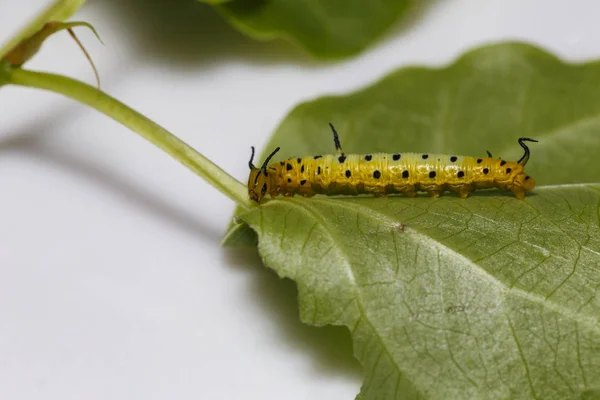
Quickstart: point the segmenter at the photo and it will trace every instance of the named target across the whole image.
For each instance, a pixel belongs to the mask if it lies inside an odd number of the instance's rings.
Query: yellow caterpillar
[[[530,151],[524,141],[538,142],[529,138],[519,138],[518,143],[524,148],[524,155],[516,162],[492,158],[490,153],[486,158],[469,157],[453,155],[422,153],[407,153],[344,154],[335,128],[331,123],[337,155],[295,157],[268,165],[269,161],[281,149],[277,147],[267,158],[261,167],[257,169],[253,164],[254,146],[249,164],[251,170],[248,183],[249,199],[259,202],[268,194],[272,197],[279,195],[290,196],[297,194],[309,197],[316,194],[341,195],[371,194],[381,196],[392,193],[403,193],[411,197],[415,196],[417,191],[424,191],[429,193],[431,197],[439,197],[442,192],[447,191],[457,192],[461,198],[465,198],[474,190],[494,187],[513,192],[517,199],[524,199],[526,192],[534,188],[535,180],[524,173],[524,168],[530,157]]]

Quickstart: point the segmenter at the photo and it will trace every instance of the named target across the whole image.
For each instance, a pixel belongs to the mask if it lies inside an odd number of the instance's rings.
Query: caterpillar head
[[[535,179],[528,175],[523,172],[517,175],[516,175],[513,182],[513,186],[516,187],[520,187],[525,191],[529,191],[533,190],[536,184]]]
[[[511,171],[506,182],[508,188],[516,194],[518,198],[523,198],[525,192],[533,190],[536,184],[535,180],[524,172],[525,166],[530,157],[530,151],[528,147],[524,142],[526,141],[537,142],[537,140],[526,138],[519,138],[518,143],[524,148],[524,155],[516,162],[510,162],[506,164],[506,172]]]
[[[256,168],[253,164],[253,160],[255,152],[254,146],[252,148],[252,154],[249,162],[250,174],[248,182],[248,193],[251,200],[258,202],[267,194],[271,193],[272,183],[273,182],[272,177],[274,177],[267,172],[267,167],[270,160],[280,149],[278,146],[267,158],[260,168]]]
[[[501,167],[498,171],[498,174],[495,180],[500,183],[506,186],[507,189],[514,190],[531,191],[535,186],[535,180],[524,172],[524,166],[518,163],[518,162],[502,161]]]
[[[258,202],[268,193],[270,193],[270,181],[268,173],[263,173],[261,169],[255,168],[251,170],[248,183],[248,193],[251,200]]]

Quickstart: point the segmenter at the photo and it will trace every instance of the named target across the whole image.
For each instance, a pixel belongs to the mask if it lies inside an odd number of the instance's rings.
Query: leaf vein
[[[522,347],[518,338],[516,334],[514,326],[510,317],[507,312],[507,319],[510,329],[512,337],[515,343],[520,357],[524,367],[526,376],[529,386],[533,398],[538,399],[532,380],[527,362],[523,352]]]

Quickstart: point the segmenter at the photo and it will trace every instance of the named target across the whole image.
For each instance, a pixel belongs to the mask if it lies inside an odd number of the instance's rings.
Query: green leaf
[[[600,296],[596,296],[600,283],[600,162],[600,63],[567,64],[539,49],[523,44],[510,43],[489,46],[472,51],[445,68],[405,67],[364,90],[345,96],[327,97],[300,105],[285,118],[265,152],[281,145],[281,159],[289,156],[333,153],[333,142],[326,122],[334,122],[346,153],[395,152],[438,152],[461,155],[485,155],[486,150],[507,159],[518,159],[522,151],[515,140],[522,136],[538,139],[526,170],[540,185],[522,201],[498,190],[480,191],[463,200],[449,194],[439,199],[394,197],[278,198],[240,215],[258,236],[258,249],[266,265],[298,283],[301,319],[310,325],[346,325],[352,333],[356,356],[364,366],[366,376],[360,399],[461,398],[595,398],[600,390]],[[229,233],[226,243],[250,243],[252,236],[242,224]]]
[[[226,246],[235,247],[253,247],[257,246],[258,242],[257,236],[254,230],[251,229],[248,224],[242,221],[235,217],[230,226],[222,241],[222,245]]]
[[[597,295],[600,282],[600,184],[540,188],[537,194],[521,201],[513,197],[494,194],[475,196],[467,200],[449,197],[439,199],[419,198],[349,198],[279,199],[271,201],[242,217],[258,233],[260,254],[266,264],[276,270],[279,275],[296,280],[299,290],[301,320],[312,325],[346,325],[351,331],[357,357],[364,366],[366,377],[361,393],[363,399],[393,399],[426,398],[436,399],[479,398],[578,398],[587,390],[600,387],[600,299]]]
[[[76,12],[85,2],[85,0],[56,0],[41,12],[5,44],[0,50],[0,61],[15,47],[20,43],[33,35],[37,32],[41,30],[46,23],[52,21],[64,21]]]
[[[360,52],[383,34],[409,8],[410,0],[382,0],[374,1],[352,0],[322,0],[318,1],[306,0],[231,0],[215,7],[236,28],[255,39],[266,40],[282,37],[295,43],[318,58],[335,58],[347,56]]]
[[[24,39],[8,53],[4,59],[0,60],[0,62],[8,61],[11,67],[20,67],[32,58],[40,49],[47,38],[62,30],[67,30],[78,45],[88,60],[94,72],[98,88],[100,85],[100,80],[98,72],[91,58],[71,28],[82,26],[89,28],[96,36],[99,41],[102,42],[97,32],[93,26],[86,22],[69,22],[51,21],[44,24],[42,28],[31,36]],[[0,83],[2,82],[0,77]]]

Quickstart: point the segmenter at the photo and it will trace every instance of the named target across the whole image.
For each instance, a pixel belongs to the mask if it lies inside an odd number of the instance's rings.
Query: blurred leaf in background
[[[409,0],[379,0],[375,1],[353,0],[322,0],[318,1],[304,0],[232,0],[228,1],[212,0],[199,0],[215,5],[216,9],[236,28],[255,39],[266,40],[282,37],[296,43],[317,58],[338,58],[353,55],[363,50],[383,34],[401,17],[405,15],[413,2]]]
[[[476,192],[464,201],[451,194],[439,199],[394,197],[380,198],[277,198],[240,217],[247,225],[237,224],[224,243],[252,243],[251,227],[258,235],[258,249],[266,265],[298,283],[301,319],[312,325],[345,325],[352,331],[356,355],[367,373],[361,393],[362,399],[457,398],[579,398],[599,389],[600,363],[600,299],[597,295],[600,284],[600,113],[600,64],[596,62],[575,65],[565,63],[538,48],[514,42],[480,48],[468,53],[447,68],[403,68],[364,90],[345,96],[323,98],[298,106],[282,123],[265,151],[281,145],[281,157],[334,152],[327,122],[336,124],[346,153],[421,151],[484,156],[486,148],[505,159],[518,159],[522,152],[515,139],[522,136],[537,138],[527,170],[538,181],[538,188],[522,201],[501,191]]]

